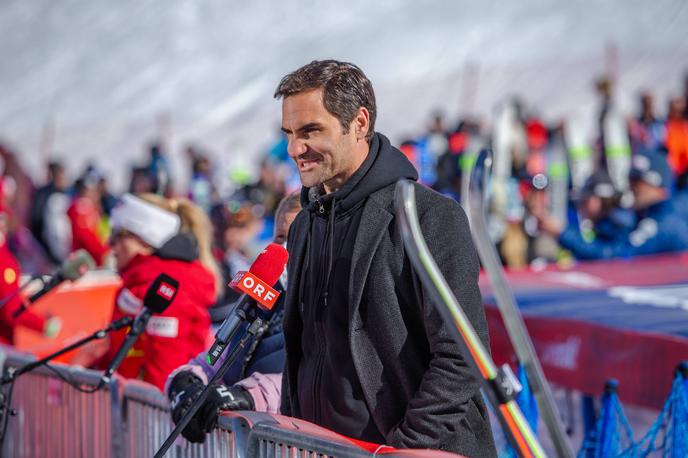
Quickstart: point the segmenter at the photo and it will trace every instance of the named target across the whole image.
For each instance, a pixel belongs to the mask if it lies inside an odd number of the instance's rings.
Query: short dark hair
[[[48,172],[53,175],[60,172],[64,171],[64,167],[62,163],[58,161],[50,161],[48,164]]]
[[[300,191],[295,191],[285,196],[280,202],[275,212],[274,220],[276,222],[281,218],[285,217],[286,214],[293,212],[297,212],[301,210]]]
[[[369,113],[369,128],[366,138],[369,142],[373,135],[376,116],[376,106],[375,95],[371,83],[360,68],[353,64],[334,60],[316,60],[284,76],[280,82],[274,94],[275,99],[284,98],[309,90],[323,88],[324,106],[328,112],[338,119],[343,129],[343,133],[348,133],[349,125],[356,115],[361,107],[365,107]]]

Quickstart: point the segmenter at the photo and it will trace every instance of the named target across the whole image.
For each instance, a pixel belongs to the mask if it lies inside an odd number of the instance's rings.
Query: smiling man
[[[287,244],[290,254],[284,329],[287,360],[283,380],[281,409],[284,414],[304,419],[351,437],[403,448],[447,449],[467,456],[488,457],[496,455],[485,407],[476,380],[412,269],[395,222],[393,199],[395,182],[402,178],[417,180],[416,170],[400,151],[390,145],[389,139],[374,131],[377,107],[371,83],[359,68],[349,63],[328,60],[313,62],[282,78],[274,97],[282,99],[282,129],[288,137],[288,154],[297,164],[303,186],[301,194],[303,209],[292,224]],[[458,204],[418,184],[415,190],[421,226],[432,254],[484,343],[488,347],[487,327],[477,282],[479,266],[465,215]]]

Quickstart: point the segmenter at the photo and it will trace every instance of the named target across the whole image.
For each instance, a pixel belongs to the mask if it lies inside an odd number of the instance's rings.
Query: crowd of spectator
[[[503,222],[492,235],[507,266],[522,267],[540,259],[552,261],[568,255],[582,259],[635,254],[621,250],[596,250],[570,242],[580,236],[580,242],[593,240],[595,230],[605,233],[603,228],[610,218],[631,233],[638,221],[637,194],[628,181],[618,177],[619,170],[628,175],[640,156],[649,156],[666,179],[662,184],[675,212],[685,211],[688,176],[688,112],[685,94],[671,98],[665,112],[659,114],[651,91],[642,91],[638,97],[638,113],[634,116],[624,116],[628,151],[621,151],[624,145],[608,145],[613,141],[605,124],[616,113],[613,84],[610,78],[600,78],[596,85],[600,98],[596,131],[588,134],[586,163],[582,166],[580,146],[569,138],[566,121],[547,124],[518,100],[513,101],[514,116],[506,128],[510,141],[503,145],[504,125],[496,118],[489,129],[476,119],[464,118],[452,125],[441,113],[434,113],[423,133],[400,142],[400,148],[417,167],[421,182],[460,201],[463,181],[479,147],[492,147],[496,155],[508,156],[511,172],[505,185],[509,196],[508,209],[503,211]],[[118,199],[109,189],[106,175],[91,165],[71,181],[59,161],[47,163],[45,181],[34,184],[8,148],[2,147],[0,154],[2,161],[0,188],[2,207],[11,211],[9,244],[27,272],[44,274],[61,263],[72,250],[85,248],[101,266],[108,263],[109,216]],[[162,143],[155,142],[148,146],[149,156],[145,165],[131,168],[128,193],[151,193],[172,197],[175,192],[189,198],[210,216],[214,229],[214,254],[227,275],[246,266],[272,233],[272,221],[277,204],[287,191],[298,189],[298,176],[288,156],[286,139],[280,138],[260,160],[258,179],[249,183],[239,172],[231,195],[220,195],[216,184],[217,172],[210,155],[195,146],[188,146],[184,152],[189,165],[188,189],[180,194],[170,171],[168,151]],[[567,172],[568,217],[555,222],[550,218],[554,204],[550,197],[555,151],[559,147],[565,149],[568,157]],[[627,155],[628,165],[619,167],[615,156]],[[659,246],[641,252],[665,251]]]
[[[639,93],[637,114],[621,114],[615,105],[613,80],[600,77],[595,87],[599,95],[599,110],[592,124],[598,127],[582,145],[574,136],[568,120],[547,124],[521,101],[511,100],[489,127],[474,118],[463,118],[453,123],[440,113],[435,113],[420,134],[400,142],[400,148],[417,168],[421,182],[458,201],[462,200],[463,186],[480,148],[492,148],[495,158],[490,199],[490,235],[497,246],[504,265],[512,269],[537,266],[544,262],[632,256],[688,249],[688,77],[684,94],[672,97],[665,111],[660,113],[650,90]],[[286,138],[282,137],[261,157],[255,182],[242,173],[228,173],[234,177],[232,192],[223,196],[217,183],[218,172],[212,155],[196,146],[188,146],[184,152],[189,167],[188,188],[181,193],[169,168],[170,153],[162,142],[151,142],[144,165],[131,168],[127,194],[165,197],[178,208],[182,199],[197,208],[209,220],[209,247],[218,277],[214,308],[221,310],[237,298],[237,293],[225,286],[238,270],[246,270],[257,253],[272,238],[275,212],[282,198],[299,188],[298,174],[289,156]],[[0,216],[4,228],[3,243],[18,260],[24,272],[33,274],[53,272],[74,250],[85,249],[100,266],[118,270],[113,252],[112,215],[121,198],[110,189],[106,173],[90,165],[76,177],[70,177],[59,160],[46,164],[45,180],[34,183],[21,167],[16,153],[4,146],[0,148]],[[556,183],[562,186],[564,199],[557,203]],[[214,320],[221,320],[226,313],[218,313]]]

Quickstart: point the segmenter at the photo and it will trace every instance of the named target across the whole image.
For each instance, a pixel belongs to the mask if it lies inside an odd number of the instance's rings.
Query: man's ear
[[[368,111],[365,107],[360,107],[357,114],[352,121],[357,140],[365,140],[366,137],[370,128],[370,115]]]

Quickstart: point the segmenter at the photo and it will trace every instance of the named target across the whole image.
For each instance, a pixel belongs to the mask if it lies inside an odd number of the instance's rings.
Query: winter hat
[[[615,187],[608,173],[604,170],[598,170],[590,176],[581,189],[580,198],[585,199],[593,196],[604,199],[613,199],[620,198],[621,194]]]
[[[665,157],[658,153],[646,151],[635,154],[632,160],[632,167],[629,175],[631,180],[641,180],[651,185],[658,187],[670,188],[672,184],[672,173]]]
[[[113,232],[123,229],[132,233],[157,250],[179,232],[181,224],[180,217],[176,214],[165,210],[128,193],[122,196],[118,205],[112,210],[111,223]]]

